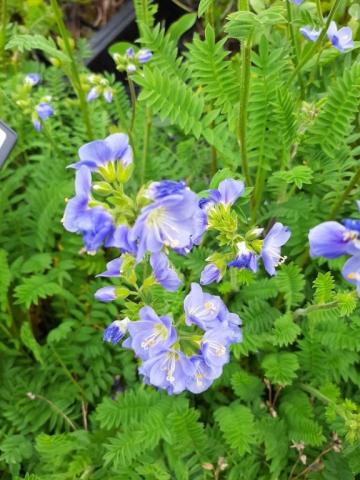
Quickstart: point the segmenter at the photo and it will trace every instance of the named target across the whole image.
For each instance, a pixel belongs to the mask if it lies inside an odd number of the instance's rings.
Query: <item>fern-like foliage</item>
[[[183,82],[179,79],[170,78],[163,75],[159,69],[155,67],[154,69],[146,68],[141,76],[136,76],[135,81],[143,88],[139,97],[139,102],[145,102],[153,112],[159,114],[160,118],[165,119],[169,119],[171,123],[176,124],[186,133],[192,132],[196,137],[200,136],[202,127],[201,118],[203,112],[204,104],[203,98],[199,95],[193,93],[191,89]]]

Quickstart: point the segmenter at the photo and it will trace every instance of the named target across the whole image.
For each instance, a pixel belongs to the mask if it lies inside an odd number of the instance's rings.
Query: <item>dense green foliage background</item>
[[[232,360],[222,377],[205,394],[171,397],[141,384],[132,352],[102,343],[102,329],[113,319],[133,314],[137,307],[130,302],[106,305],[94,301],[93,292],[103,284],[93,275],[104,270],[106,260],[103,251],[92,257],[82,254],[81,237],[66,233],[60,222],[66,198],[73,194],[73,173],[64,168],[76,159],[78,148],[90,138],[83,116],[89,115],[93,138],[104,138],[109,132],[128,131],[132,108],[125,87],[108,75],[115,91],[113,104],[96,101],[82,109],[78,99],[82,84],[77,84],[64,38],[52,41],[47,32],[59,33],[53,2],[36,18],[34,9],[46,8],[40,3],[4,1],[0,82],[0,117],[16,130],[20,139],[14,152],[0,170],[0,462],[1,478],[36,480],[111,479],[184,480],[211,479],[248,480],[302,478],[333,480],[355,479],[360,473],[360,354],[360,321],[357,294],[339,275],[343,261],[309,260],[307,242],[307,230],[323,220],[355,216],[355,199],[359,199],[359,138],[360,69],[358,49],[344,55],[325,45],[294,76],[294,54],[285,2],[251,1],[252,14],[246,11],[224,20],[225,2],[201,1],[196,33],[188,33],[180,55],[177,47],[179,39],[195,23],[195,15],[185,17],[166,31],[155,20],[156,2],[135,0],[140,43],[154,51],[154,59],[133,77],[139,91],[133,136],[135,147],[135,176],[130,187],[138,190],[142,171],[146,181],[161,178],[186,179],[194,190],[206,189],[218,168],[242,173],[239,146],[244,87],[240,80],[246,52],[251,52],[249,100],[245,114],[250,176],[255,187],[253,221],[262,226],[274,218],[289,226],[293,235],[285,250],[288,259],[273,279],[243,271],[211,288],[226,298],[229,309],[239,314],[244,324],[244,342],[233,349]],[[29,115],[16,104],[25,73],[39,71],[44,79],[33,96],[52,95],[55,113],[41,133],[34,131]],[[316,6],[309,1],[300,8],[290,5],[298,55],[306,55],[312,47],[297,34],[299,27],[316,18]],[[198,279],[209,250],[201,246],[177,265],[191,282]],[[355,38],[359,38],[359,10],[343,0],[336,13],[337,21],[351,23]],[[152,304],[157,311],[167,312],[176,295],[158,288],[152,292]],[[81,60],[89,54],[84,41],[71,51],[82,74]],[[48,67],[38,61],[40,55],[52,62]],[[329,2],[322,1],[325,16],[330,10]]]

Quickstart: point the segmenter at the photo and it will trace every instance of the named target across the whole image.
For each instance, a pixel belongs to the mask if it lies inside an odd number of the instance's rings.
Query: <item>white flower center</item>
[[[141,347],[147,350],[152,347],[156,345],[161,341],[162,341],[166,339],[168,335],[168,331],[166,327],[162,324],[158,323],[154,326],[153,332],[148,336],[146,338],[141,344]]]

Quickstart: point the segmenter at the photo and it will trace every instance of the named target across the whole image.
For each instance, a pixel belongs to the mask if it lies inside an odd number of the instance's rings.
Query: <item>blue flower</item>
[[[273,225],[273,226],[265,237],[260,255],[263,261],[265,269],[271,276],[276,274],[275,267],[279,265],[285,259],[281,255],[281,248],[289,239],[291,235],[289,228],[278,222]]]
[[[191,244],[194,237],[198,235],[197,216],[200,210],[197,195],[188,188],[182,188],[180,191],[172,194],[160,196],[155,201],[143,208],[133,227],[129,238],[133,241],[139,240],[137,258],[139,262],[147,251],[154,253],[161,251],[164,246],[174,249],[188,248]],[[149,196],[153,195],[153,189],[150,188]]]
[[[187,325],[195,324],[204,330],[211,328],[219,324],[218,316],[220,311],[223,306],[223,303],[220,297],[205,293],[204,293],[199,284],[192,283],[190,293],[184,298],[185,321]]]
[[[105,329],[103,337],[103,341],[112,343],[115,345],[119,343],[119,342],[124,336],[127,332],[127,330],[129,321],[128,317],[123,320],[118,320],[114,321]]]
[[[184,391],[186,388],[187,377],[192,375],[193,365],[187,357],[180,351],[172,349],[160,351],[156,356],[154,356],[143,362],[139,369],[139,373],[144,376],[145,383],[148,383],[159,388],[164,389],[170,394],[178,394]]]
[[[78,169],[82,166],[87,166],[91,171],[95,171],[100,167],[104,167],[110,162],[119,161],[125,167],[132,163],[133,159],[132,147],[129,144],[128,135],[121,133],[116,133],[105,138],[105,140],[95,140],[84,145],[80,148],[78,153],[79,155],[80,161],[68,166]]]
[[[124,225],[118,225],[115,229],[111,236],[106,242],[105,247],[115,247],[120,249],[124,253],[129,253],[135,256],[137,253],[137,246],[135,241],[131,239],[131,231],[128,226]]]
[[[132,59],[133,58],[135,57],[135,52],[134,48],[131,47],[127,49],[126,52],[127,57]]]
[[[301,28],[300,27],[300,31],[303,35],[305,37],[309,40],[313,42],[315,42],[318,38],[320,36],[321,30],[318,30],[312,27],[306,26]]]
[[[178,194],[183,195],[186,189],[186,183],[182,181],[163,180],[156,182],[152,182],[147,189],[146,196],[152,200],[156,200],[172,195]]]
[[[356,285],[358,294],[360,297],[360,253],[356,256],[352,257],[347,260],[342,269],[342,274],[345,279],[346,280],[351,283],[355,285]]]
[[[95,293],[95,298],[100,301],[106,303],[113,301],[117,298],[116,293],[116,288],[113,286],[108,286],[98,289]]]
[[[62,221],[65,229],[71,232],[79,232],[80,228],[79,224],[83,215],[87,212],[91,189],[91,173],[86,167],[82,167],[76,172],[75,187],[75,196],[67,202],[67,203]]]
[[[205,285],[206,285],[210,284],[214,282],[220,282],[222,276],[221,272],[215,264],[211,263],[207,265],[206,265],[201,274],[200,280],[200,284]]]
[[[144,360],[159,353],[160,352],[171,347],[176,340],[177,335],[171,319],[167,316],[159,317],[151,307],[145,306],[140,310],[139,315],[141,320],[129,323],[128,328],[129,334],[131,338],[130,342],[126,345],[132,348],[136,354],[138,356]]]
[[[296,5],[301,5],[299,4],[303,3],[304,0],[291,0],[292,3]]]
[[[33,86],[38,85],[36,84],[40,83],[41,79],[40,75],[37,73],[30,73],[25,76],[25,84],[26,84],[32,87]]]
[[[99,97],[98,87],[92,87],[87,94],[87,98],[86,96],[87,102],[91,102]]]
[[[338,30],[335,22],[331,21],[330,25],[327,32],[328,37],[334,47],[340,51],[343,52],[354,47],[354,42],[352,39],[352,31],[350,27],[343,27]]]
[[[355,231],[360,233],[360,220],[356,219],[343,219],[342,222],[343,225],[349,230]]]
[[[175,291],[179,288],[182,283],[176,272],[172,267],[169,262],[168,258],[165,253],[161,252],[157,252],[152,254],[150,258],[150,262],[156,281],[161,285],[168,291]]]
[[[222,372],[222,367],[215,366],[211,366],[206,363],[204,359],[201,355],[196,355],[189,358],[194,370],[188,373],[186,380],[186,389],[193,393],[197,394],[201,393],[206,390],[210,387],[214,380],[220,376]]]
[[[220,310],[218,318],[221,323],[219,328],[224,332],[229,342],[229,344],[238,343],[242,341],[242,333],[241,328],[242,322],[240,318],[237,314],[230,312],[224,304]]]
[[[103,272],[95,276],[98,277],[120,277],[121,273],[121,269],[123,262],[123,258],[119,257],[107,263],[106,267],[107,267],[106,271]]]
[[[140,64],[146,63],[151,59],[153,55],[151,51],[147,49],[143,48],[142,50],[141,48],[137,54],[137,58]]]
[[[67,202],[62,221],[65,229],[71,232],[82,234],[87,253],[95,253],[100,247],[114,232],[114,228],[112,216],[103,208],[99,206],[92,208],[88,206],[90,196],[91,184],[91,174],[87,167],[81,167],[76,174],[75,187],[76,195]]]
[[[42,127],[42,122],[46,120],[46,119],[54,114],[54,111],[51,105],[47,102],[40,102],[35,108],[35,110],[32,116],[32,122],[34,126],[37,131],[41,131]]]
[[[41,102],[41,103],[37,105],[35,109],[40,119],[44,121],[46,119],[54,114],[54,111],[52,107],[49,103],[45,102]]]
[[[201,344],[201,351],[204,359],[207,364],[212,367],[218,368],[229,362],[229,344],[230,346],[229,333],[224,329],[219,329],[211,329],[206,331],[202,339]]]
[[[243,195],[245,188],[244,182],[238,180],[230,179],[226,179],[219,183],[218,189],[214,189],[209,191],[210,194],[208,198],[204,198],[200,200],[200,206],[206,210],[212,207],[213,205],[221,203],[225,205],[232,205],[236,202],[239,197]]]
[[[256,273],[258,268],[258,259],[257,255],[253,252],[249,250],[244,241],[242,241],[237,244],[237,257],[232,261],[228,263],[228,266],[240,269],[245,268],[250,270]]]
[[[106,88],[103,93],[103,96],[106,102],[108,103],[112,103],[113,99],[113,90],[110,88]]]
[[[347,229],[346,227],[335,221],[329,221],[320,224],[310,230],[309,234],[310,254],[313,257],[321,256],[330,259],[336,258],[345,254],[357,254],[360,250],[359,232]]]

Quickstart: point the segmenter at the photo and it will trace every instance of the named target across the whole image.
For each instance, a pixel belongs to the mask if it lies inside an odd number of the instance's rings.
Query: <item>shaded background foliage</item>
[[[244,342],[234,347],[232,359],[221,378],[205,394],[171,397],[141,384],[131,352],[101,343],[103,327],[115,318],[133,314],[137,307],[130,302],[106,305],[97,303],[92,295],[102,283],[93,276],[104,269],[106,261],[103,251],[89,257],[81,253],[81,239],[64,231],[61,222],[65,199],[73,194],[73,174],[64,168],[76,158],[77,148],[90,139],[68,69],[69,53],[60,39],[50,40],[60,33],[51,6],[39,3],[7,1],[6,21],[1,38],[1,117],[19,133],[18,146],[0,171],[0,347],[1,364],[0,413],[0,466],[3,478],[26,479],[183,479],[226,478],[233,480],[305,478],[333,480],[356,478],[360,472],[359,355],[360,322],[356,295],[339,273],[343,260],[309,260],[306,246],[308,229],[328,218],[354,216],[354,199],[358,198],[359,132],[360,69],[357,49],[344,55],[326,47],[302,68],[303,90],[296,79],[289,81],[295,68],[284,2],[251,2],[254,17],[233,18],[224,25],[226,2],[200,1],[200,20],[190,17],[166,31],[155,20],[156,2],[134,0],[141,44],[154,52],[153,60],[134,79],[140,89],[134,126],[135,162],[140,163],[141,153],[146,151],[145,180],[163,178],[186,179],[194,190],[206,189],[216,169],[240,170],[238,115],[241,100],[240,77],[242,62],[238,39],[244,45],[257,19],[252,41],[249,102],[247,112],[247,142],[251,179],[260,188],[253,220],[263,225],[275,218],[289,226],[293,234],[286,250],[289,259],[274,279],[242,271],[211,289],[225,297],[229,308],[240,315],[244,324]],[[126,88],[105,72],[115,91],[112,105],[97,101],[87,105],[93,138],[128,129],[131,107]],[[30,71],[38,71],[44,80],[35,95],[52,94],[55,113],[41,133],[35,133],[29,117],[16,104],[18,86]],[[178,264],[189,281],[197,281],[209,251],[201,246]],[[336,15],[339,22],[350,21],[357,37],[359,16],[349,1],[342,1]],[[164,312],[177,295],[158,288],[151,294],[154,308]],[[316,8],[293,9],[293,25],[297,28],[316,16]],[[89,54],[86,42],[80,41],[73,52],[79,69]],[[130,185],[135,192],[140,182],[140,167]],[[187,41],[178,52],[178,42],[185,32]],[[329,10],[328,2],[322,2],[325,15]],[[310,46],[300,41],[304,53]]]

